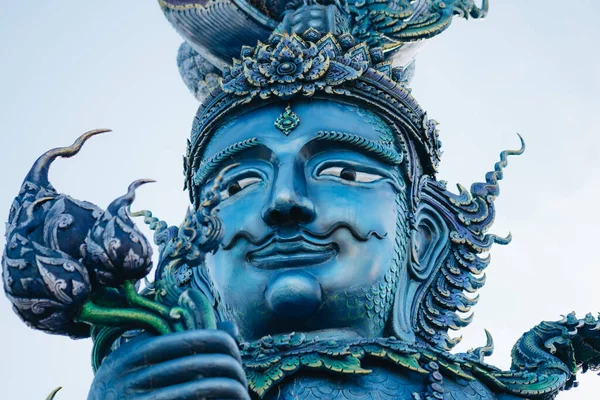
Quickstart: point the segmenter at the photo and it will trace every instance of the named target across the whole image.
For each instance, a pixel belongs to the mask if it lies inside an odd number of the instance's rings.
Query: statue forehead
[[[371,112],[357,106],[328,100],[313,99],[306,101],[272,103],[235,116],[222,125],[210,141],[202,158],[209,158],[225,148],[245,140],[256,138],[263,144],[276,146],[281,143],[289,143],[293,141],[308,142],[317,135],[319,131],[330,131],[350,133],[375,141],[384,141],[388,142],[392,140],[392,131],[378,116]],[[299,124],[287,135],[275,126],[275,121],[284,113],[287,106],[290,106],[291,111],[299,117]]]

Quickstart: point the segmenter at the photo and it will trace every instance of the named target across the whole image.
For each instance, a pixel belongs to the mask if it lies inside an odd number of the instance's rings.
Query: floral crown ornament
[[[198,189],[203,182],[194,178],[195,172],[201,167],[204,149],[211,137],[230,115],[243,110],[248,110],[270,102],[285,101],[295,98],[323,98],[369,106],[391,127],[400,146],[409,155],[405,158],[408,178],[412,181],[424,174],[435,175],[441,156],[441,147],[435,121],[430,120],[404,85],[402,68],[393,66],[391,61],[386,61],[383,51],[378,48],[371,48],[365,43],[357,43],[352,34],[346,33],[337,36],[330,33],[324,34],[310,27],[303,34],[273,33],[266,43],[259,42],[255,47],[243,46],[240,59],[234,59],[232,67],[224,70],[220,85],[201,106],[196,116],[184,163],[186,182],[185,188],[189,188],[192,202],[197,206],[200,200]],[[412,185],[416,190],[419,185]]]
[[[224,92],[241,96],[260,97],[266,100],[273,95],[287,100],[300,92],[305,96],[312,96],[317,90],[329,92],[346,82],[356,80],[368,67],[368,61],[364,57],[367,53],[364,46],[344,50],[332,34],[328,34],[316,42],[304,41],[299,35],[283,33],[273,35],[267,44],[260,43],[254,48],[247,46],[242,47],[242,61],[234,59],[232,67],[225,69],[221,86]],[[310,28],[303,36],[309,38],[317,38],[321,35],[315,30]],[[344,38],[348,44],[355,44],[352,38],[348,33]]]

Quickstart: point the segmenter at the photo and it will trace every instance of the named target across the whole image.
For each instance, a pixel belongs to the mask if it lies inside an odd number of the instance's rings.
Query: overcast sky
[[[555,0],[493,0],[486,21],[456,21],[450,30],[424,47],[418,61],[413,93],[433,118],[439,121],[445,151],[438,178],[468,186],[492,168],[501,150],[518,147],[517,131],[526,139],[528,149],[524,156],[510,159],[497,204],[497,217],[493,232],[503,236],[510,231],[515,239],[509,246],[495,248],[473,324],[459,333],[465,337],[459,351],[485,344],[484,327],[493,333],[497,351],[487,361],[505,369],[510,366],[510,349],[521,334],[543,320],[557,320],[563,314],[576,310],[580,317],[600,311],[598,244],[598,199],[600,132],[597,125],[600,87],[600,57],[594,49],[600,41],[600,4],[593,0],[570,2]],[[136,207],[151,209],[160,218],[179,225],[187,206],[187,196],[182,190],[182,155],[197,104],[179,77],[174,57],[181,40],[164,19],[155,1],[96,1],[54,0],[21,2],[0,0],[0,133],[0,214],[5,221],[12,201],[31,163],[46,149],[67,144],[84,131],[95,128],[113,128],[112,133],[92,139],[76,158],[56,162],[50,178],[58,190],[103,207],[126,190],[128,183],[138,178],[153,178],[159,182],[140,189]],[[84,400],[92,378],[89,340],[75,341],[30,330],[14,315],[6,298],[0,295],[0,389],[2,398],[41,400],[56,386],[65,386],[57,400]],[[598,399],[600,378],[591,373],[580,377],[580,388],[560,395],[559,399]]]

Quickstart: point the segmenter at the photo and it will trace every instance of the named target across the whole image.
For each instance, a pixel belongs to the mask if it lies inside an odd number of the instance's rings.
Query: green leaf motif
[[[336,372],[347,374],[367,374],[371,372],[370,370],[364,369],[361,366],[360,360],[350,355],[340,358],[336,358],[321,354],[310,354],[301,357],[301,361],[302,365],[310,368],[325,369]]]
[[[280,365],[274,365],[274,366],[261,373],[258,373],[254,371],[248,371],[248,379],[249,385],[251,390],[256,393],[262,398],[267,391],[274,385],[280,382],[285,376],[285,375]]]
[[[385,358],[386,358],[398,365],[413,371],[425,374],[429,372],[420,366],[418,362],[419,358],[419,355],[402,355],[398,353],[388,351]]]

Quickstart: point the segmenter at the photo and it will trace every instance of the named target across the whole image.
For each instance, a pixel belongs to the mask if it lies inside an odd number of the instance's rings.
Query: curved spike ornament
[[[89,131],[80,136],[76,140],[71,146],[56,148],[48,151],[38,158],[30,170],[25,180],[26,181],[42,186],[45,186],[49,184],[48,177],[49,167],[58,157],[67,158],[77,155],[85,143],[92,137],[103,133],[112,132],[108,129],[98,129]]]

